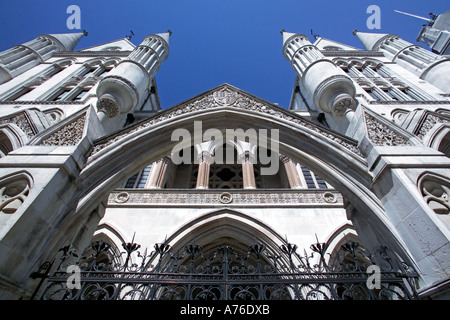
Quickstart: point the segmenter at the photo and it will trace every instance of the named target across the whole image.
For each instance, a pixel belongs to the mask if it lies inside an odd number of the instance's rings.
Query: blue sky
[[[166,108],[190,98],[225,82],[283,107],[288,108],[295,75],[289,64],[282,55],[282,44],[281,29],[310,36],[311,29],[320,36],[361,48],[361,44],[351,31],[355,29],[365,32],[394,33],[408,41],[414,43],[424,21],[394,13],[394,9],[428,17],[429,11],[438,14],[450,9],[450,2],[446,0],[419,1],[415,0],[368,1],[362,0],[335,1],[329,0],[279,0],[275,1],[235,0],[222,1],[214,0],[134,0],[126,1],[108,0],[43,0],[9,1],[1,0],[0,22],[1,51],[34,38],[40,34],[76,32],[82,30],[68,30],[66,22],[70,15],[66,13],[68,5],[78,5],[81,9],[81,29],[86,29],[89,33],[88,37],[84,37],[76,49],[80,49],[122,38],[132,30],[136,34],[131,41],[137,46],[147,34],[166,32],[169,28],[173,33],[170,40],[170,55],[156,76],[162,107]],[[365,24],[369,16],[366,12],[368,5],[378,5],[381,10],[381,30],[369,30]]]

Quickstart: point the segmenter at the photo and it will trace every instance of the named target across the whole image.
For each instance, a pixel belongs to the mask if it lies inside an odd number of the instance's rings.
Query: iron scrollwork
[[[51,263],[52,268],[45,277],[47,282],[43,288],[39,289],[40,299],[47,300],[81,300],[94,299],[117,300],[315,300],[368,299],[418,299],[415,284],[416,273],[404,263],[399,261],[386,247],[382,247],[373,255],[369,254],[356,242],[347,242],[331,254],[327,253],[327,244],[317,242],[310,247],[310,251],[300,254],[296,245],[287,242],[276,249],[258,242],[247,249],[223,245],[215,247],[203,247],[194,243],[175,249],[166,242],[155,244],[153,252],[148,253],[146,248],[142,253],[138,244],[132,242],[121,245],[125,251],[119,252],[106,242],[96,241],[82,255],[78,255],[70,245],[61,249],[58,258]],[[380,287],[373,289],[368,288],[369,273],[367,269],[375,258],[380,269]],[[71,264],[79,267],[80,285],[75,288],[70,285],[71,274],[66,271]]]

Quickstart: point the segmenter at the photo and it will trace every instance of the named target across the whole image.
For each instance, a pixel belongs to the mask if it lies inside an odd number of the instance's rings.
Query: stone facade
[[[250,246],[255,241],[281,246],[291,242],[308,251],[311,243],[322,241],[331,252],[350,238],[359,242],[370,253],[386,245],[417,271],[419,294],[423,297],[448,298],[450,294],[449,279],[450,220],[448,199],[450,190],[450,107],[447,59],[407,43],[394,35],[356,33],[368,50],[361,50],[320,37],[312,44],[305,35],[283,31],[283,52],[297,76],[288,110],[227,84],[219,86],[165,110],[161,110],[154,75],[168,58],[170,32],[148,35],[137,47],[126,39],[78,51],[72,51],[82,35],[63,35],[41,36],[32,43],[0,54],[0,106],[0,297],[4,299],[30,298],[39,281],[30,276],[61,247],[70,244],[82,250],[93,240],[103,240],[117,250],[125,243],[135,241],[148,248],[164,241],[175,247],[194,241],[202,245],[217,243],[240,247]],[[179,163],[173,151],[178,142],[170,136],[179,129],[194,137],[181,146],[179,156],[191,160]],[[1,64],[28,55],[37,61],[28,69]],[[254,141],[251,132],[274,130],[265,145]],[[32,55],[30,46],[49,46],[50,55]],[[268,156],[278,169],[275,174],[263,174],[268,165],[263,156]],[[225,132],[239,129],[245,133],[229,139]],[[203,135],[199,141],[195,136],[200,124]]]

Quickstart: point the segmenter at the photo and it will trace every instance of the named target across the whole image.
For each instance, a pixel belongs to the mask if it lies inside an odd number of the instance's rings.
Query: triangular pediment
[[[281,109],[278,105],[258,97],[247,92],[243,90],[226,83],[223,84],[218,86],[193,97],[175,105],[167,109],[168,110],[191,104],[197,104],[201,103],[204,107],[208,108],[221,107],[231,107],[244,104],[244,100],[250,101],[250,99],[264,105],[268,107],[273,107]]]
[[[287,125],[300,126],[310,134],[322,136],[320,139],[332,140],[355,154],[360,155],[356,141],[330,129],[323,127],[300,116],[288,110],[235,87],[226,83],[221,85],[171,107],[147,119],[145,119],[97,141],[93,150],[92,149],[91,157],[110,145],[126,138],[131,134],[138,134],[155,125],[162,123],[168,124],[173,121],[186,116],[197,113],[204,113],[210,111],[217,111],[229,109],[243,114],[243,117],[252,117],[252,114],[266,117],[266,120],[273,121],[279,120],[284,121]],[[235,125],[234,120],[230,120],[230,129]],[[228,121],[225,117],[223,121]]]

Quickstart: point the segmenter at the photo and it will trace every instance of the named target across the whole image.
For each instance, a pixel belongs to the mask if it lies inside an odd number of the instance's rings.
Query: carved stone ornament
[[[396,132],[390,128],[367,113],[365,113],[365,118],[368,136],[370,140],[374,145],[379,146],[401,146],[412,145],[407,139]]]
[[[52,134],[40,143],[41,145],[54,146],[73,146],[77,145],[80,140],[82,139],[84,130],[84,126],[86,121],[86,115],[84,114],[72,122],[66,125]]]
[[[435,213],[440,214],[449,214],[450,210],[450,180],[444,178],[436,175],[430,174],[426,174],[420,179],[419,184],[419,188],[425,200],[428,205]]]
[[[7,178],[0,182],[0,213],[7,214],[12,214],[16,212],[23,203],[27,197],[29,193],[30,189],[30,180],[23,174],[19,174],[14,176]]]
[[[149,119],[135,126],[122,130],[121,132],[105,141],[101,142],[94,147],[89,157],[91,157],[110,145],[124,138],[133,133],[154,125],[160,122],[169,120],[188,113],[225,106],[218,103],[230,103],[234,100],[233,104],[226,105],[230,107],[262,113],[300,125],[325,137],[345,148],[357,155],[363,157],[357,146],[357,142],[335,134],[331,130],[327,130],[307,121],[296,115],[279,107],[274,106],[268,107],[265,104],[238,92],[233,92],[228,87],[219,91],[203,96],[198,99],[168,110]]]
[[[423,139],[428,132],[437,124],[450,124],[450,120],[444,115],[441,115],[437,113],[428,113],[418,131],[417,135],[420,139],[424,140]]]
[[[337,198],[335,194],[330,192],[325,192],[327,193],[324,193],[323,197],[325,201],[325,202],[330,203],[335,203],[337,202]]]
[[[233,105],[236,101],[238,97],[237,93],[228,89],[222,89],[224,90],[217,91],[213,93],[213,95],[214,99],[217,104],[222,106],[227,105]]]
[[[100,97],[97,103],[97,107],[98,111],[100,111],[106,114],[108,118],[112,118],[116,117],[119,113],[119,107],[118,107],[116,99],[112,96],[108,94],[104,94],[101,98]]]
[[[338,94],[340,95],[336,96],[333,102],[331,107],[333,114],[337,115],[338,116],[344,116],[346,112],[350,110],[354,110],[356,106],[356,103],[354,99],[350,95],[346,94]]]
[[[129,194],[126,192],[122,192],[118,194],[117,194],[115,198],[115,202],[119,203],[123,203],[127,202],[129,198]]]
[[[227,192],[220,194],[219,199],[220,202],[226,204],[231,203],[233,200],[233,198],[231,194]]]
[[[2,124],[6,124],[11,123],[15,124],[25,133],[28,138],[31,138],[36,134],[32,128],[31,124],[24,111],[18,114],[11,116],[12,117],[7,117],[0,119],[0,125]]]

